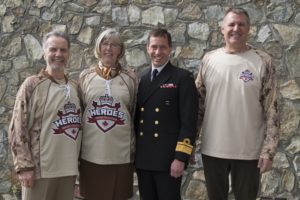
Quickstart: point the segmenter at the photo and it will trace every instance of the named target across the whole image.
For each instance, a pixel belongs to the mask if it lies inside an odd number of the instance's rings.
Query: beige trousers
[[[22,200],[73,200],[73,196],[76,176],[66,176],[68,177],[50,178],[43,178],[36,180],[35,181],[33,187],[29,188],[25,187],[22,187]]]

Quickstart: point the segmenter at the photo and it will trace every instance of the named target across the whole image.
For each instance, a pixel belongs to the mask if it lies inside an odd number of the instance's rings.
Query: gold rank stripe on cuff
[[[182,142],[177,142],[176,151],[185,153],[189,155],[191,155],[193,147],[191,144],[184,141]]]

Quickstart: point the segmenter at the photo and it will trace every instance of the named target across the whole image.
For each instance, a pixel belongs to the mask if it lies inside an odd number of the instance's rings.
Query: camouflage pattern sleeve
[[[262,150],[260,156],[262,158],[273,160],[275,155],[277,146],[279,139],[279,122],[277,97],[278,93],[277,81],[276,80],[275,68],[272,63],[271,57],[263,52],[258,52],[264,61],[266,66],[262,81],[262,87],[260,101],[262,105],[263,109],[265,122],[266,126],[265,133],[265,138],[263,143]]]
[[[205,60],[205,57],[204,57],[200,66],[199,67],[199,71],[195,81],[196,87],[198,91],[199,99],[198,97],[199,104],[198,117],[197,128],[198,132],[199,132],[202,126],[205,110],[205,104],[204,106],[206,95],[206,89],[204,84],[203,75],[203,68]]]
[[[28,131],[29,107],[28,109],[29,100],[31,95],[34,79],[27,78],[21,86],[17,94],[14,107],[12,119],[10,124],[8,136],[11,147],[15,169],[17,172],[34,169],[34,163],[30,147],[31,146],[30,141],[31,139]]]

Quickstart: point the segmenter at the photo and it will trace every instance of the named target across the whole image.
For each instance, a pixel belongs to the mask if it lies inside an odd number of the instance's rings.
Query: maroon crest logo
[[[107,94],[104,96],[102,96],[98,99],[92,103],[93,108],[89,109],[88,112],[90,116],[89,118],[88,116],[88,122],[91,123],[95,123],[98,127],[100,129],[105,133],[117,125],[124,125],[125,117],[125,113],[121,111],[119,111],[120,105],[120,103],[117,103],[113,104],[114,100],[112,96],[108,96]]]
[[[240,78],[240,79],[244,81],[244,82],[248,82],[253,80],[254,76],[252,72],[251,73],[248,69],[246,70],[242,72],[241,71]]]
[[[73,139],[76,140],[78,136],[81,124],[80,111],[78,108],[76,112],[76,105],[73,103],[68,102],[64,107],[64,112],[59,110],[57,114],[59,117],[60,118],[52,123],[58,128],[54,128],[54,134],[64,134]]]

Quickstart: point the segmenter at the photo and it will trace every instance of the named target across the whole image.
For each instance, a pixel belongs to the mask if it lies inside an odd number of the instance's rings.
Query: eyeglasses
[[[100,45],[106,48],[110,47],[113,48],[119,48],[120,46],[120,44],[114,43],[107,43],[105,42]]]

